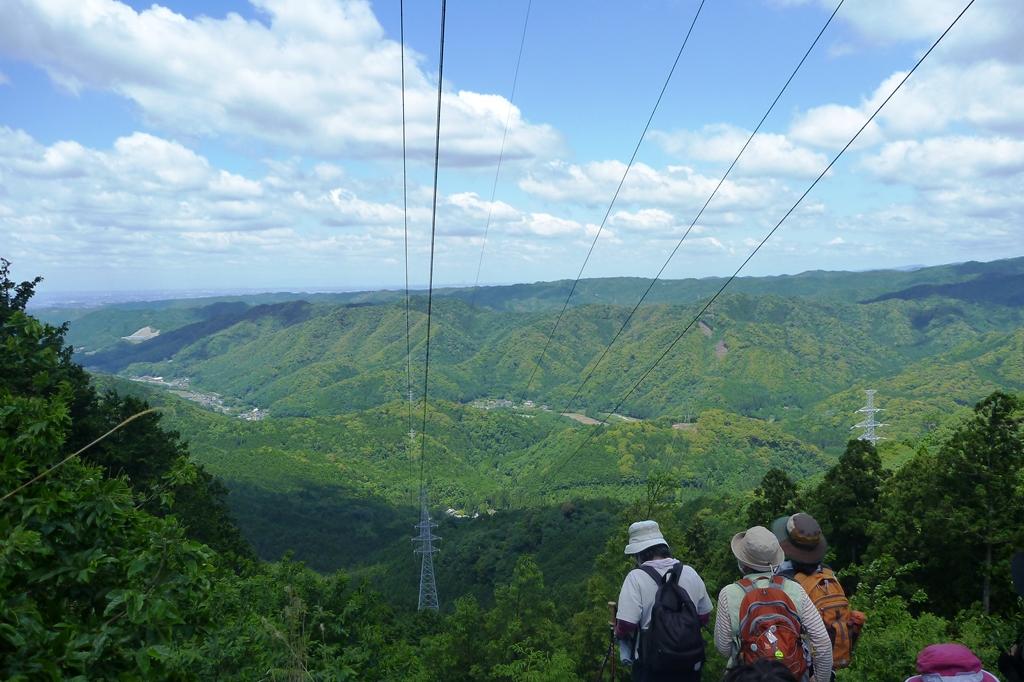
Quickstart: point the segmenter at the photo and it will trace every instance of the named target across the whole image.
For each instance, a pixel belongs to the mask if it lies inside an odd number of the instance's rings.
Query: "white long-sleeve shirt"
[[[788,584],[794,593],[799,590],[800,598],[794,600],[803,630],[809,643],[813,665],[815,682],[829,682],[832,669],[832,644],[820,614],[810,598],[798,583],[791,580]],[[729,667],[735,665],[735,656],[739,647],[738,635],[739,631],[739,623],[733,623],[730,607],[729,592],[735,593],[733,588],[734,583],[722,589],[719,594],[715,627],[715,646],[719,653],[729,659]],[[746,578],[770,577],[769,574],[750,574]]]

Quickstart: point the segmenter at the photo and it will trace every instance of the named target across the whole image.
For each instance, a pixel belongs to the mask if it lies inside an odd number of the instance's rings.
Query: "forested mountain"
[[[605,601],[614,598],[628,564],[622,554],[625,526],[638,518],[658,518],[677,555],[698,568],[712,593],[737,576],[727,540],[738,530],[802,508],[821,520],[856,606],[869,613],[869,626],[841,682],[883,682],[909,673],[918,648],[949,637],[969,643],[990,665],[1021,624],[1009,591],[1008,556],[1024,542],[1024,409],[1013,393],[1024,390],[1024,331],[1014,289],[1020,260],[890,273],[811,273],[725,296],[687,335],[617,416],[605,412],[694,316],[692,299],[645,306],[585,388],[574,411],[609,420],[606,427],[558,413],[629,310],[616,303],[576,305],[567,313],[524,405],[522,392],[556,313],[539,301],[558,286],[531,285],[537,303],[506,291],[483,307],[470,307],[465,290],[435,300],[429,405],[421,461],[419,403],[411,420],[405,380],[405,311],[401,300],[271,298],[119,306],[72,317],[70,332],[40,323],[24,311],[35,284],[3,281],[0,316],[0,439],[4,550],[0,555],[0,675],[13,679],[75,677],[186,679],[574,680],[593,678],[607,641]],[[443,611],[437,616],[414,611],[418,565],[409,547],[422,461],[443,550],[435,559]],[[889,439],[876,448],[847,438],[866,387],[877,388]],[[420,378],[424,318],[413,310],[414,368]],[[147,325],[161,334],[131,345],[118,340]],[[97,437],[150,406],[157,408],[95,443]],[[977,282],[996,278],[1007,286],[989,296]],[[711,654],[707,675],[712,680],[724,663]]]
[[[711,408],[783,423],[790,432],[829,450],[842,446],[849,413],[858,407],[863,387],[875,386],[893,414],[893,437],[917,437],[938,425],[943,416],[972,403],[994,388],[1024,389],[1018,353],[1024,308],[1014,303],[1024,259],[896,272],[858,273],[808,273],[794,277],[738,279],[735,292],[720,298],[620,410],[631,417],[685,420]],[[403,303],[327,302],[326,295],[305,300],[250,304],[242,300],[199,305],[115,306],[74,319],[69,332],[85,365],[100,371],[190,380],[193,389],[211,392],[282,418],[340,415],[383,405],[405,395],[405,312]],[[571,405],[569,400],[630,311],[622,305],[575,304],[564,316],[544,358],[540,357],[557,312],[518,312],[546,308],[552,289],[547,285],[521,285],[514,304],[474,308],[461,301],[475,294],[469,290],[453,291],[434,305],[431,396],[463,404],[479,398],[523,399],[598,416],[610,409],[697,312],[694,293],[714,285],[705,279],[663,283],[676,291],[671,302],[643,306]],[[413,365],[422,366],[425,332],[424,299],[414,296],[412,316]],[[623,280],[588,280],[575,302],[615,297],[594,294],[628,290]],[[161,331],[159,336],[135,345],[118,339],[146,325]],[[481,289],[475,300],[482,305],[488,300]]]

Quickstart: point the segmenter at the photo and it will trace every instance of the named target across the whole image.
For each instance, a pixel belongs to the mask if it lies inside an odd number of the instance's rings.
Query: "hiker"
[[[778,540],[786,558],[779,571],[781,575],[794,580],[802,586],[819,612],[825,625],[832,644],[833,670],[849,667],[853,650],[866,618],[863,612],[851,610],[850,605],[842,586],[832,569],[821,562],[829,547],[817,521],[805,512],[777,518],[772,525],[772,531]]]
[[[639,682],[662,681],[699,682],[705,657],[701,627],[708,623],[713,606],[703,581],[694,569],[672,558],[669,546],[655,520],[634,522],[629,528],[629,540],[624,553],[634,558],[637,567],[627,574],[619,594],[614,633],[619,642],[620,658],[624,664],[633,666],[632,679]]]
[[[955,643],[932,644],[922,650],[917,657],[916,669],[919,674],[908,678],[905,682],[986,682],[1000,682],[994,675],[982,669],[981,661],[970,649],[963,645]]]
[[[730,669],[723,678],[723,682],[797,682],[787,667],[783,664],[773,660],[763,659],[753,664],[747,665],[740,665]]]
[[[775,535],[765,527],[756,526],[735,535],[731,542],[731,547],[743,578],[723,588],[719,596],[714,638],[717,651],[729,659],[728,667],[752,663],[765,658],[783,663],[800,682],[809,681],[812,669],[814,682],[829,682],[832,670],[832,646],[820,614],[802,587],[794,581],[776,574],[784,560],[784,553]]]
[[[1006,677],[1008,682],[1024,682],[1024,634],[1022,634],[1014,644],[1006,651],[1000,654],[998,662],[999,671]],[[1014,589],[1020,597],[1024,597],[1024,552],[1017,552],[1011,560],[1011,573]]]

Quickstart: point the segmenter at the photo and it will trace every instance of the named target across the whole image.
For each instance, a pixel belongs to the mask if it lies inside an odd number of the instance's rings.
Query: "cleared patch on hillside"
[[[590,425],[596,425],[600,423],[600,421],[589,417],[585,415],[577,413],[562,413],[562,415],[583,424]]]

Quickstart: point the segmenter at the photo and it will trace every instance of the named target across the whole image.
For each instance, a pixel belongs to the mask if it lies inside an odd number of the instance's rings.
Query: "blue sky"
[[[343,0],[121,3],[110,0],[10,0],[0,32],[0,252],[21,276],[44,275],[51,290],[356,288],[399,285],[404,276],[397,4]],[[695,1],[533,3],[505,156],[493,206],[490,197],[527,2],[451,0],[448,7],[435,283],[473,284],[488,212],[492,216],[480,280],[485,284],[575,277],[697,6]],[[1024,27],[1024,6],[1013,0],[980,0],[854,147],[751,263],[748,274],[792,273],[810,269],[859,269],[1017,256],[1024,252],[1024,57],[1015,42]],[[706,3],[657,115],[584,274],[652,276],[660,266],[835,5],[817,0],[740,0]],[[851,2],[846,4],[666,272],[668,277],[730,274],[962,7],[960,1]],[[413,285],[426,282],[439,4],[409,1],[406,6],[410,262]]]

